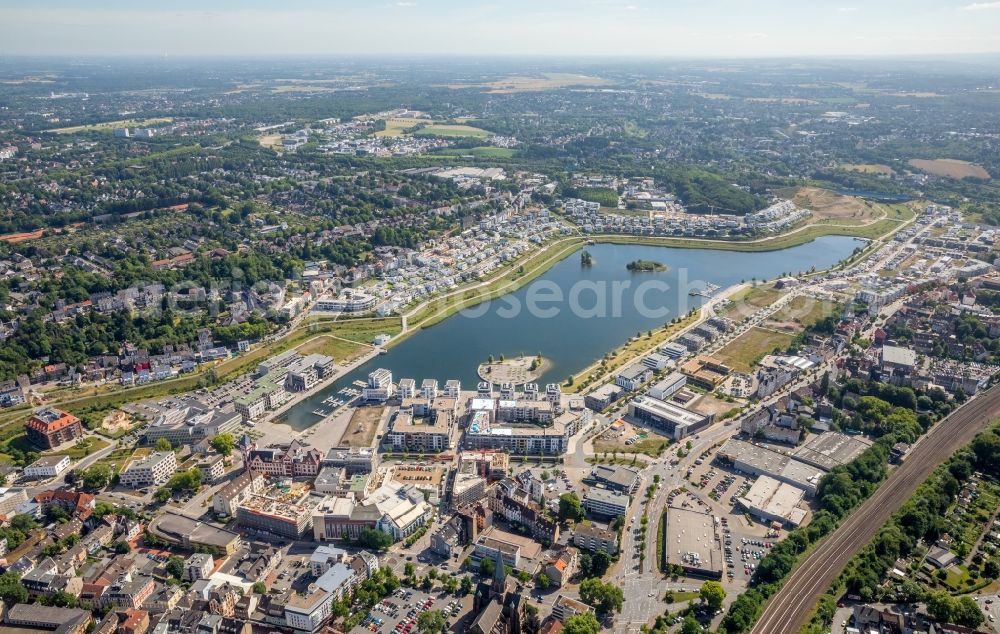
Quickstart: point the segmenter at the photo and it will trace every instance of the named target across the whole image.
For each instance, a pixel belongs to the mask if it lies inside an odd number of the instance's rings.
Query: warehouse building
[[[819,481],[824,474],[822,470],[793,458],[747,442],[738,440],[729,440],[718,452],[719,459],[731,463],[736,470],[756,476],[767,476],[802,489],[810,496],[815,494]]]
[[[671,507],[667,509],[665,550],[668,564],[680,566],[685,572],[685,576],[712,579],[722,579],[724,562],[720,536],[713,516],[707,513],[686,509]]]
[[[777,522],[792,529],[802,524],[809,513],[800,506],[806,493],[802,489],[767,476],[760,476],[745,495],[738,498],[738,502],[752,515],[761,519],[766,522]]]

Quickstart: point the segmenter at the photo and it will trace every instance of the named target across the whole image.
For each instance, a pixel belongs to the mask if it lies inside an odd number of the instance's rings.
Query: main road
[[[1000,415],[1000,384],[979,395],[938,423],[916,444],[902,465],[893,471],[883,484],[830,535],[798,565],[781,589],[767,604],[762,616],[752,630],[752,634],[797,634],[810,616],[818,600],[848,563],[875,535],[878,531],[940,464],[965,445]]]

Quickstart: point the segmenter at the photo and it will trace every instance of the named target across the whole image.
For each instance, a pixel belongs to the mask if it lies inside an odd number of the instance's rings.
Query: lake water
[[[864,241],[848,237],[826,236],[804,245],[768,252],[742,252],[632,245],[597,244],[585,247],[593,257],[592,267],[582,267],[578,250],[527,285],[503,297],[462,312],[417,333],[290,409],[283,418],[295,430],[310,427],[320,419],[312,413],[316,408],[329,409],[320,402],[380,366],[392,371],[394,380],[436,378],[442,386],[447,379],[459,379],[466,390],[474,389],[478,381],[476,370],[489,357],[541,354],[552,363],[537,382],[559,382],[584,368],[637,333],[656,328],[698,306],[705,300],[689,295],[689,291],[711,283],[722,288],[750,279],[771,279],[781,274],[827,268],[852,254]],[[629,272],[625,265],[638,259],[658,261],[669,268],[664,272]]]

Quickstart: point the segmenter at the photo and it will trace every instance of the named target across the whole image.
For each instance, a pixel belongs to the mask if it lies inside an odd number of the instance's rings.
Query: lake
[[[384,354],[358,367],[325,389],[291,408],[282,418],[295,429],[309,428],[320,419],[311,412],[324,407],[320,401],[381,366],[392,371],[394,381],[404,378],[440,380],[459,379],[466,390],[474,389],[478,381],[476,370],[489,357],[542,354],[551,364],[537,382],[561,382],[638,333],[656,328],[698,306],[705,300],[688,294],[709,284],[724,288],[751,278],[770,279],[786,273],[828,268],[849,256],[866,241],[840,236],[826,236],[806,244],[777,251],[747,252],[634,245],[597,244],[584,247],[593,256],[592,266],[584,267],[578,250],[517,291],[456,314],[435,325],[415,333]],[[630,272],[625,266],[633,260],[653,260],[669,267],[663,272]]]

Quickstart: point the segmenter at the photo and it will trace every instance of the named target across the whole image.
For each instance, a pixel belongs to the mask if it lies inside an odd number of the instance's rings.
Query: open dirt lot
[[[340,439],[338,446],[369,447],[379,427],[385,408],[381,406],[366,406],[357,408],[354,412],[348,425]]]
[[[840,219],[852,219],[861,222],[871,221],[879,217],[879,213],[876,208],[866,201],[858,198],[842,195],[825,189],[813,187],[803,187],[798,190],[793,199],[796,205],[811,210],[817,219],[835,218]]]
[[[964,161],[952,159],[936,159],[932,160],[922,159],[913,159],[908,162],[913,167],[934,175],[957,179],[971,178],[990,179],[990,174],[981,166]]]

